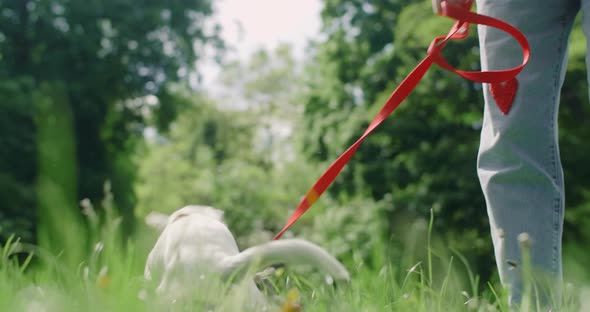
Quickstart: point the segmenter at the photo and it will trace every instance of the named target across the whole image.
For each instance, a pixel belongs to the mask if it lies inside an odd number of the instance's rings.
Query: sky
[[[321,5],[320,0],[217,0],[218,19],[224,28],[223,37],[238,48],[243,57],[260,46],[273,47],[282,42],[289,42],[294,44],[298,50],[302,50],[305,44],[306,39],[313,36],[319,31],[320,23],[320,13]]]
[[[272,49],[280,43],[289,43],[293,45],[295,56],[299,58],[303,53],[307,39],[314,37],[319,32],[320,21],[321,0],[216,0],[215,4],[217,13],[216,18],[223,28],[222,36],[233,49],[228,55],[231,58],[245,59],[253,52],[261,47]],[[219,69],[215,66],[208,65],[204,70],[205,85],[210,84]]]

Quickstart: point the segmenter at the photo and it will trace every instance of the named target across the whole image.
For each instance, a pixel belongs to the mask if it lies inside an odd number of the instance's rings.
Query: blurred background
[[[74,263],[85,255],[95,227],[113,213],[119,221],[124,243],[144,240],[146,250],[154,242],[142,220],[151,211],[171,212],[187,204],[211,205],[225,211],[226,220],[242,248],[272,239],[308,189],[335,158],[357,139],[392,91],[425,55],[430,39],[446,32],[452,21],[431,14],[430,1],[390,0],[139,0],[0,0],[0,244],[13,235],[57,254],[66,249],[65,257]],[[431,211],[434,217],[432,233],[434,247],[442,258],[459,255],[483,281],[497,280],[485,207],[475,170],[482,111],[482,86],[433,67],[403,105],[364,143],[330,189],[287,235],[307,238],[326,247],[346,263],[362,263],[377,270],[384,263],[418,263],[426,254],[425,242]],[[578,22],[571,37],[570,58],[560,111],[560,142],[567,187],[565,235],[566,273],[577,272],[574,278],[587,279],[585,265],[590,259],[585,250],[590,237],[589,165],[585,164],[590,133],[588,93],[585,60],[586,43]],[[479,70],[477,36],[473,35],[461,43],[448,46],[444,51],[451,63],[462,69]]]

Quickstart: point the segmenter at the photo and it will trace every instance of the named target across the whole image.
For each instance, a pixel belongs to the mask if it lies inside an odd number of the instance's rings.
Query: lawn
[[[76,265],[67,265],[60,255],[52,255],[35,246],[22,244],[17,240],[11,240],[1,249],[0,276],[0,305],[2,311],[247,311],[247,294],[238,280],[233,283],[196,278],[195,284],[202,285],[190,302],[171,302],[153,295],[154,286],[143,279],[143,267],[146,255],[156,235],[146,231],[128,243],[126,248],[119,247],[117,235],[102,230],[101,239],[93,247],[87,258]],[[271,304],[267,311],[413,311],[509,311],[505,291],[492,283],[487,283],[487,287],[481,287],[476,273],[470,272],[461,256],[442,259],[434,252],[429,252],[426,261],[414,263],[395,263],[385,260],[380,264],[372,264],[356,261],[346,264],[352,275],[350,283],[333,285],[319,272],[306,268],[287,268],[279,267],[258,279],[258,285],[263,289]],[[566,292],[563,311],[581,311],[580,305],[573,295],[580,292],[571,286]],[[524,300],[521,311],[536,311],[535,302]]]

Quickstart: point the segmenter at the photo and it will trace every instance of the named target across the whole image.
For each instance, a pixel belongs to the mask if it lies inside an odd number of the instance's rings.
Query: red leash
[[[331,184],[356,151],[364,139],[373,131],[394,111],[416,86],[430,67],[434,63],[447,70],[455,73],[467,79],[477,82],[490,84],[491,91],[499,108],[504,114],[508,113],[517,88],[516,76],[524,67],[530,58],[530,50],[528,42],[524,35],[516,28],[502,21],[486,16],[470,12],[473,0],[469,0],[464,7],[455,6],[446,2],[442,3],[441,15],[457,20],[446,36],[435,38],[431,43],[426,56],[401,83],[391,95],[382,108],[359,139],[342,154],[336,160],[321,176],[300,202],[298,206],[282,230],[275,236],[275,240],[280,238],[288,228],[296,222],[324,192]],[[468,34],[469,24],[478,24],[493,27],[504,31],[516,39],[523,51],[523,61],[521,65],[510,69],[485,71],[465,71],[454,68],[442,57],[441,52],[448,41],[464,39]]]

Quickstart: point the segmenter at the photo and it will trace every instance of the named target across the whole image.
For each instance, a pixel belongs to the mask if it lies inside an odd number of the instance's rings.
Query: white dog
[[[258,269],[274,264],[308,264],[323,270],[335,280],[348,281],[349,274],[342,264],[321,247],[301,239],[286,239],[273,241],[249,248],[240,252],[233,236],[222,220],[223,212],[214,208],[205,206],[186,206],[168,216],[154,212],[146,217],[146,223],[163,231],[147,259],[145,270],[145,278],[157,282],[157,292],[166,294],[175,298],[184,298],[208,287],[200,284],[208,282],[212,276],[224,280],[231,276],[253,269]],[[250,298],[256,305],[266,303],[264,297],[253,280],[246,281]]]

